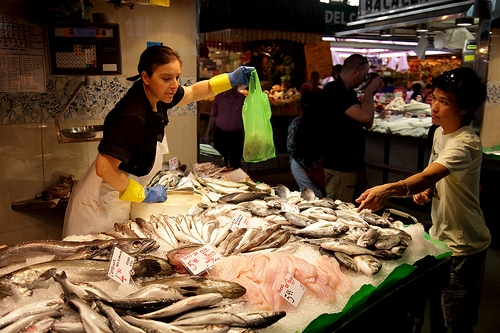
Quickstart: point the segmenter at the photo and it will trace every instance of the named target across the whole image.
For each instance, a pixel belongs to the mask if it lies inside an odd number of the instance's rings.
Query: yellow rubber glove
[[[209,83],[214,94],[217,94],[221,92],[229,90],[232,86],[227,73],[223,73],[215,76],[209,79]]]
[[[142,202],[146,197],[145,191],[144,187],[134,180],[129,178],[129,184],[127,188],[119,197],[119,199],[126,201],[135,202]]]
[[[236,85],[248,85],[251,74],[255,69],[254,67],[245,66],[241,66],[234,71],[229,73],[220,74],[209,79],[209,83],[211,87],[213,93],[217,94],[221,92],[226,91],[230,89]]]

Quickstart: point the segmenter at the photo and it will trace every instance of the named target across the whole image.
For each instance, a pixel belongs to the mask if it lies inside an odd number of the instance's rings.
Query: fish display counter
[[[247,180],[237,182],[218,178],[211,172],[201,176],[199,172],[194,178],[196,192],[178,202],[179,211],[152,210],[133,213],[142,215],[115,225],[114,229],[91,235],[69,236],[61,241],[34,241],[21,243],[0,249],[0,328],[13,329],[19,318],[36,315],[26,309],[38,308],[37,318],[51,318],[50,327],[53,332],[62,332],[64,327],[72,325],[70,331],[110,332],[114,324],[126,325],[133,332],[174,329],[195,332],[241,332],[245,329],[255,332],[349,332],[348,327],[361,327],[391,306],[397,317],[415,298],[409,293],[429,279],[438,280],[450,252],[440,243],[429,239],[420,223],[405,224],[390,214],[377,215],[369,211],[357,212],[354,205],[325,198],[317,199],[312,191],[293,192],[281,184],[273,188]],[[198,201],[189,207],[190,200]],[[398,300],[396,306],[389,300]]]

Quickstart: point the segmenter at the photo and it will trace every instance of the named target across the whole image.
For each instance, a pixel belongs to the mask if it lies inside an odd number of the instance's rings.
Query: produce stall
[[[111,331],[111,325],[132,325],[146,331],[152,325],[161,331],[174,328],[207,332],[208,326],[215,332],[237,331],[246,328],[266,332],[316,332],[357,325],[370,313],[382,311],[383,300],[393,299],[427,278],[438,279],[449,253],[442,243],[429,240],[420,224],[405,225],[392,210],[380,216],[367,211],[358,213],[352,204],[317,198],[310,191],[292,192],[282,184],[273,188],[246,178],[231,180],[223,169],[210,163],[195,164],[187,175],[180,177],[178,170],[163,170],[152,179],[149,185],[165,183],[170,192],[181,191],[188,197],[176,207],[184,205],[184,212],[162,210],[168,204],[144,204],[133,219],[115,224],[115,228],[97,234],[68,237],[62,241],[32,241],[4,247],[0,252],[0,326],[11,328],[15,325],[28,325],[21,317],[31,318],[30,325],[43,319],[56,332],[64,327],[73,327],[72,331]],[[398,310],[411,305],[412,298],[398,304]],[[216,309],[216,314],[206,312],[208,306]],[[26,311],[31,308],[41,309],[35,313]]]

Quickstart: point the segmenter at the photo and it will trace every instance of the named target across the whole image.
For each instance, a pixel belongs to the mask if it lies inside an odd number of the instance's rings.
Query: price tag
[[[192,275],[198,275],[208,270],[218,262],[222,257],[212,245],[207,244],[198,249],[182,257],[181,261],[186,268],[190,271]]]
[[[426,118],[426,115],[424,113],[420,113],[418,116],[418,119],[422,119]]]
[[[235,231],[235,230],[243,228],[247,228],[249,224],[249,221],[247,217],[240,211],[238,211],[235,215],[231,221],[231,228],[230,226],[231,231]]]
[[[292,204],[284,202],[282,202],[281,205],[281,210],[287,212],[296,213],[296,214],[300,213],[300,211],[297,205]]]
[[[116,246],[113,250],[113,254],[108,271],[108,277],[122,284],[129,284],[130,280],[131,273],[135,259],[135,258],[129,255],[121,250]]]
[[[177,156],[170,158],[169,161],[169,170],[174,170],[178,169],[179,165],[179,162]]]
[[[405,114],[406,119],[407,118],[411,118],[412,117],[412,113],[408,112]]]
[[[284,281],[280,286],[277,292],[281,296],[287,301],[294,306],[297,307],[306,289],[299,281],[289,274],[287,274]]]

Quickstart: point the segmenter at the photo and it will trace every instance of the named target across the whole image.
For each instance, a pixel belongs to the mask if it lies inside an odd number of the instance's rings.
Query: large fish
[[[23,242],[0,249],[0,267],[23,263],[26,259],[40,257],[46,255],[51,255],[55,256],[51,260],[100,259],[98,260],[110,260],[114,248],[117,247],[131,256],[136,256],[154,251],[159,248],[155,240],[151,239],[135,238],[124,238],[119,239],[84,241],[75,242],[71,241],[43,240]]]
[[[0,277],[0,298],[14,294],[11,288],[11,284],[27,289],[27,291],[38,288],[47,288],[48,284],[43,282],[52,280],[51,278],[56,272],[65,271],[68,279],[74,283],[101,281],[108,279],[109,262],[97,260],[63,260],[59,261],[53,261],[36,264],[13,271]],[[144,277],[164,276],[172,273],[171,269],[167,272],[162,269],[161,265],[154,264],[154,260],[149,259],[141,260],[139,256],[132,267],[134,273],[133,277],[139,278]]]
[[[244,287],[237,283],[215,278],[211,278],[199,276],[177,276],[175,277],[169,277],[158,279],[151,281],[144,281],[139,283],[140,286],[145,286],[153,284],[159,284],[171,287],[179,291],[183,296],[190,296],[211,293],[219,293],[228,298],[237,298],[245,294],[246,290]]]
[[[195,309],[207,307],[218,303],[222,301],[224,297],[218,293],[206,293],[208,294],[203,294],[189,297],[178,301],[170,305],[152,312],[145,313],[138,316],[140,318],[152,319],[170,317]]]
[[[42,325],[44,328],[48,328],[43,332],[48,332],[48,330],[54,321],[54,317],[59,317],[63,314],[57,310],[51,310],[53,311],[44,312],[37,314],[31,315],[21,318],[15,322],[9,325],[1,330],[2,333],[34,332],[36,329],[40,329]],[[49,324],[47,327],[47,319]]]
[[[0,329],[1,329],[25,317],[37,314],[50,312],[56,310],[62,309],[65,305],[64,301],[60,297],[55,299],[51,299],[34,302],[14,309],[6,314],[0,318]]]

